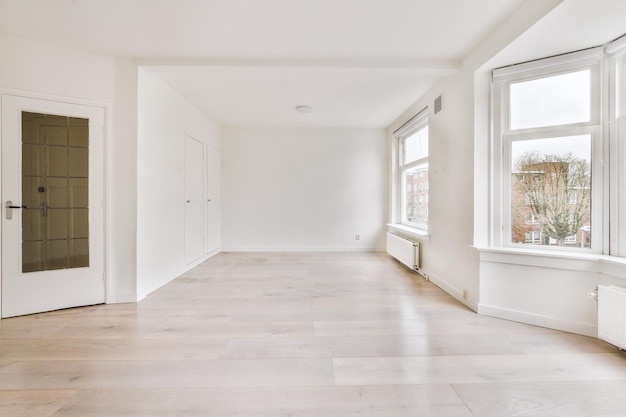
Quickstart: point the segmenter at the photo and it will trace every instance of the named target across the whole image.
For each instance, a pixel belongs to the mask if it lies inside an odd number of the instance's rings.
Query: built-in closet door
[[[204,217],[204,183],[205,173],[204,144],[189,136],[185,136],[185,188],[184,192],[185,196],[185,263],[189,264],[201,258],[204,254],[204,240],[205,236]]]

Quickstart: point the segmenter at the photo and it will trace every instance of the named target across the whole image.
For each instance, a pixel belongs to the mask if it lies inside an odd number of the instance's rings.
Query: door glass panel
[[[89,266],[88,161],[89,151],[88,119],[27,112],[22,112],[22,230],[22,272],[31,272]]]
[[[73,178],[87,178],[88,174],[88,148],[79,148],[69,147],[69,176]]]
[[[22,150],[22,170],[23,176],[30,176],[38,178],[43,176],[42,168],[43,170],[44,145],[23,143]]]

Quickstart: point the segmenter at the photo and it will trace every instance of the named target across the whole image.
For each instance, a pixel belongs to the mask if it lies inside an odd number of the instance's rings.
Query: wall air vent
[[[434,114],[437,114],[442,111],[442,97],[440,94],[434,101]]]

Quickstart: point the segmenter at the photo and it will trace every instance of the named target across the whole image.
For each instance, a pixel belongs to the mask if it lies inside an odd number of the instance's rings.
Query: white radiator
[[[410,268],[415,269],[419,268],[420,264],[419,262],[420,258],[420,245],[419,243],[391,233],[387,233],[386,249],[389,254]]]
[[[603,340],[622,349],[626,349],[626,289],[613,286],[598,286],[598,337]]]

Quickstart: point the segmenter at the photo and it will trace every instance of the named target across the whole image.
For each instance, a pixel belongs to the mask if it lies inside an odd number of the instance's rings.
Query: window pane
[[[591,191],[591,135],[586,135],[574,136],[513,142],[511,146],[512,161],[511,198],[511,234],[513,243],[585,247],[590,247]]]
[[[512,130],[518,129],[549,126],[591,121],[591,86],[590,82],[591,76],[590,70],[582,71],[511,84],[510,89],[510,126]]]
[[[426,227],[428,223],[428,164],[424,164],[413,168],[402,171],[403,202],[402,203],[402,221],[415,224]]]
[[[31,272],[89,266],[88,177],[88,159],[89,155],[88,120],[61,116],[23,112],[22,117],[22,189],[24,206],[22,212],[22,272]]]
[[[428,126],[425,126],[403,140],[403,153],[402,164],[405,164],[424,158],[428,156]]]

